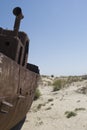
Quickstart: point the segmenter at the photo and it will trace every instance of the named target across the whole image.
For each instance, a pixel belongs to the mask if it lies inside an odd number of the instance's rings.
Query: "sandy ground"
[[[87,86],[87,82],[85,79],[85,81],[74,83],[68,87],[63,89],[63,90],[58,91],[54,92],[53,91],[52,92],[53,88],[52,86],[48,86],[40,85],[39,88],[42,94],[39,100],[33,102],[32,106],[28,114],[27,113],[27,118],[22,129],[23,130],[87,130],[87,101],[86,88],[84,93],[83,89],[84,90],[85,89],[83,88]],[[67,111],[72,111],[76,113],[76,116],[72,116],[71,118],[67,118],[65,112]]]

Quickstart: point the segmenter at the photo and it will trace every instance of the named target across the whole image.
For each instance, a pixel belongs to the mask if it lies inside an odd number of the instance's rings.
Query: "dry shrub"
[[[40,99],[39,98],[41,95],[41,93],[39,89],[37,88],[35,93],[34,100]]]
[[[58,91],[66,85],[66,81],[63,79],[58,79],[54,81],[52,85],[53,85],[53,91]]]
[[[65,114],[67,118],[70,118],[77,115],[78,114],[72,111],[66,111]]]

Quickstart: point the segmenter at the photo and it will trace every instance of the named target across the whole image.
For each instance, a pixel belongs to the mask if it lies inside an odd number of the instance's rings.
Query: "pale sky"
[[[40,73],[42,74],[51,75],[51,74],[59,76],[60,75],[78,75],[87,74],[87,0],[1,0],[0,5],[0,27],[6,28],[9,29],[13,29],[14,20],[15,18],[13,14],[12,13],[12,9],[17,6],[21,7],[23,11],[24,17],[24,18],[21,22],[20,31],[25,31],[28,35],[30,39],[30,44],[29,57],[28,62],[38,65],[40,69]]]

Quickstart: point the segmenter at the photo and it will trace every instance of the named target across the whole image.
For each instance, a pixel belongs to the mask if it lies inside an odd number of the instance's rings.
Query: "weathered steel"
[[[20,23],[20,21],[23,17],[21,10],[18,6],[17,8],[14,9],[13,12],[16,16],[16,22],[14,26],[14,30],[13,31],[9,30],[6,30],[2,28],[0,28],[0,130],[20,130],[21,127],[24,122],[26,115],[30,108],[33,101],[34,96],[38,81],[39,77],[39,71],[38,66],[27,63],[28,55],[29,39],[26,33],[22,32],[18,32]]]
[[[16,37],[18,35],[18,31],[20,26],[20,20],[23,19],[24,16],[23,15],[20,7],[16,7],[15,9],[14,7],[13,13],[16,17],[14,26],[14,30]]]

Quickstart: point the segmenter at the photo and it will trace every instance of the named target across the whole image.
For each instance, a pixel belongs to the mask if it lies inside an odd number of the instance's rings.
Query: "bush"
[[[53,100],[53,98],[51,98],[47,100],[49,101],[47,102],[52,102]]]
[[[41,109],[41,108],[43,104],[39,104],[37,107],[38,110]]]
[[[83,108],[76,108],[75,111],[85,111],[87,109]]]
[[[57,81],[56,79],[52,85],[53,85],[53,91],[58,91],[66,85],[64,84],[66,84],[64,79],[58,79]]]
[[[82,80],[87,80],[87,75],[83,75],[82,78]]]
[[[37,88],[35,93],[34,100],[37,100],[41,95],[40,90]]]
[[[66,111],[65,114],[67,118],[70,118],[77,115],[75,112],[71,111]]]
[[[70,84],[74,82],[76,82],[81,81],[81,77],[79,76],[69,76],[67,80],[67,83]]]

